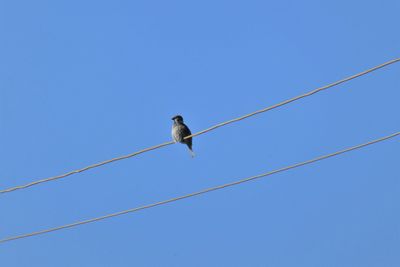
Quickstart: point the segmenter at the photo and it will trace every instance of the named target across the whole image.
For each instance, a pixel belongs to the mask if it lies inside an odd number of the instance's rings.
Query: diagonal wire
[[[397,58],[384,63],[359,73],[335,82],[308,92],[306,93],[281,102],[272,106],[259,110],[237,118],[223,122],[201,131],[186,137],[185,139],[203,134],[218,128],[253,116],[285,105],[295,101],[312,95],[324,90],[338,85],[369,73],[392,64],[399,62],[400,58]],[[72,171],[59,175],[39,180],[34,181],[26,184],[13,187],[6,189],[0,190],[0,194],[11,192],[16,190],[23,189],[46,182],[56,180],[92,169],[98,167],[117,161],[133,157],[137,155],[169,145],[174,144],[174,142],[170,141],[138,151],[133,153],[118,157],[98,163],[79,169]]]
[[[167,204],[173,202],[218,190],[237,185],[281,172],[296,168],[332,157],[368,146],[400,135],[400,131],[389,135],[385,136],[362,144],[351,147],[329,154],[325,155],[309,160],[261,174],[257,175],[233,182],[213,187],[192,193],[162,201],[126,210],[102,216],[57,227],[47,229],[26,234],[5,238],[0,240],[0,243],[3,243],[15,240],[29,237],[43,234],[56,231],[63,229],[75,227],[80,225],[87,224],[126,214]]]

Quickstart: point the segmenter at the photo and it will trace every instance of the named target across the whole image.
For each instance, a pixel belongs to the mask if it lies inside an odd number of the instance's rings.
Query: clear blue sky
[[[400,56],[399,1],[70,1],[33,1],[1,0],[0,5],[0,185],[2,189],[58,174],[170,140],[171,116],[181,113],[194,133],[218,123],[268,106]],[[2,244],[0,248],[0,265],[9,267],[142,266],[221,266],[240,267],[244,266],[365,267],[376,266],[391,267],[400,266],[400,143],[398,138],[329,160],[246,184],[168,205],[75,228]],[[173,145],[62,180],[0,196],[0,238],[21,234],[91,218],[184,194],[278,168],[399,131],[400,63],[293,104],[214,131],[193,139],[196,158],[192,159],[184,145]]]

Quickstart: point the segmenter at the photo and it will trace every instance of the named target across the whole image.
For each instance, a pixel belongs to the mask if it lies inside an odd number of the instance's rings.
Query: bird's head
[[[183,122],[183,117],[181,115],[177,115],[173,117],[172,120],[176,122]]]

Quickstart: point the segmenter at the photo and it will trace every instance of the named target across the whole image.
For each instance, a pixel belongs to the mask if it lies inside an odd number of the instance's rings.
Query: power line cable
[[[0,240],[0,243],[3,243],[15,240],[29,237],[43,234],[63,229],[75,227],[81,225],[90,223],[130,213],[163,205],[180,200],[200,195],[225,188],[237,185],[281,172],[296,168],[332,157],[368,146],[400,135],[400,131],[362,144],[351,147],[329,154],[321,156],[316,158],[275,170],[261,174],[257,175],[233,182],[213,187],[192,193],[162,201],[126,210],[110,214],[103,216],[81,221],[57,227],[47,229],[26,234],[5,238]]]
[[[281,102],[272,106],[262,109],[240,117],[230,120],[224,122],[213,126],[184,138],[194,137],[208,132],[229,124],[248,118],[261,113],[266,112],[271,110],[285,105],[295,101],[312,95],[324,90],[338,85],[369,73],[392,64],[399,62],[400,58],[396,58],[362,72],[327,85],[308,92],[306,93]],[[133,153],[118,157],[98,163],[79,169],[72,171],[59,175],[31,182],[26,184],[13,187],[1,190],[0,191],[1,194],[7,193],[21,189],[24,189],[39,184],[56,180],[92,169],[98,167],[117,161],[133,157],[143,153],[163,147],[169,145],[174,144],[173,140],[164,143],[147,148]]]

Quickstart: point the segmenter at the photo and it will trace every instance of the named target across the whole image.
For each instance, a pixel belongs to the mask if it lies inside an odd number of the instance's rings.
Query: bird
[[[196,156],[195,155],[192,149],[192,139],[191,137],[186,139],[183,138],[192,134],[189,128],[185,125],[183,121],[183,117],[181,115],[177,115],[171,118],[174,122],[173,121],[172,130],[172,137],[175,142],[186,144],[188,147],[192,157]]]

